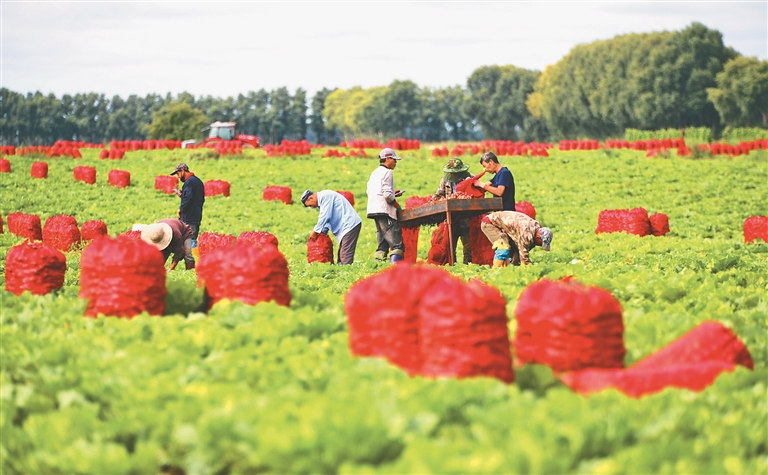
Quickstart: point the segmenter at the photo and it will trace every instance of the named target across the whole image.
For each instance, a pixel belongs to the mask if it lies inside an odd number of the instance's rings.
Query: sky
[[[261,89],[302,88],[311,96],[320,89],[383,86],[395,80],[410,80],[422,87],[464,86],[471,73],[480,66],[507,64],[540,71],[562,59],[574,46],[630,33],[679,30],[697,21],[723,34],[724,43],[744,55],[766,60],[768,53],[768,0],[754,1],[387,1],[138,1],[64,1],[0,0],[0,86],[22,93],[39,91],[45,94],[105,93],[107,97],[188,92],[196,96],[229,97]]]

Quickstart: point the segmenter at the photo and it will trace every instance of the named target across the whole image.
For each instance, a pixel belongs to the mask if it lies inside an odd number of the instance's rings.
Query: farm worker
[[[467,178],[472,176],[468,171],[469,165],[464,163],[461,159],[456,158],[448,161],[446,165],[442,168],[443,174],[437,190],[432,198],[432,202],[444,197],[447,197],[456,192],[456,184]],[[453,220],[452,225],[452,234],[453,238],[452,247],[455,251],[457,243],[460,237],[463,248],[463,263],[467,264],[471,262],[470,233],[469,218],[458,218]]]
[[[179,218],[192,229],[192,247],[197,247],[197,240],[202,218],[202,211],[205,200],[205,195],[203,182],[193,173],[189,171],[188,166],[184,163],[179,163],[170,175],[177,175],[180,180],[183,184],[181,191],[176,190],[176,194],[181,197],[181,201],[178,214]]]
[[[362,220],[346,198],[334,190],[326,190],[315,192],[306,189],[300,198],[305,207],[319,208],[318,220],[309,237],[310,241],[315,241],[320,233],[327,234],[329,230],[333,233],[339,244],[337,259],[340,265],[353,264],[354,256],[360,231],[362,226]]]
[[[552,232],[549,228],[543,227],[537,221],[522,213],[513,211],[498,211],[483,217],[481,224],[482,231],[491,242],[495,251],[493,267],[505,267],[508,263],[508,259],[512,259],[513,265],[530,264],[529,251],[538,245],[546,251],[550,251],[550,247],[553,236]]]
[[[192,252],[192,238],[193,232],[192,228],[180,220],[176,219],[168,218],[149,225],[143,226],[141,230],[141,239],[146,242],[153,245],[162,252],[165,261],[173,252],[173,257],[169,272],[175,269],[178,263],[183,259],[187,270],[195,269],[195,261]]]
[[[370,176],[367,186],[368,203],[367,208],[367,217],[374,220],[378,244],[375,256],[376,260],[386,260],[387,256],[391,250],[390,262],[394,263],[403,260],[404,246],[401,228],[397,219],[397,211],[400,207],[396,200],[403,192],[394,188],[393,170],[401,159],[392,148],[384,148],[379,155],[380,165]]]
[[[480,163],[484,170],[495,175],[493,179],[489,182],[478,181],[473,185],[488,192],[497,197],[502,197],[503,211],[515,211],[515,189],[514,178],[508,168],[501,166],[496,155],[492,152],[486,152],[480,159]]]

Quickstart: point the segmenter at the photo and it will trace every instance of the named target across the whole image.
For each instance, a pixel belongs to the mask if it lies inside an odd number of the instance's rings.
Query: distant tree
[[[306,92],[303,88],[298,88],[292,98],[288,111],[288,125],[287,136],[293,140],[301,140],[306,138],[307,132],[307,97]]]
[[[325,124],[325,120],[323,116],[323,110],[325,106],[325,100],[334,90],[323,88],[315,93],[311,101],[311,112],[309,116],[309,128],[315,136],[318,143],[333,143],[339,134],[337,129],[327,130]]]
[[[722,124],[732,127],[768,127],[768,61],[760,61],[756,58],[739,56],[726,63],[723,71],[716,75],[717,87],[707,89],[708,98],[714,105],[720,116]]]
[[[194,109],[185,102],[174,101],[163,107],[152,115],[152,121],[148,128],[148,137],[152,139],[175,140],[183,140],[197,137],[201,129],[209,124],[209,120],[200,110]]]
[[[381,115],[382,128],[376,131],[390,137],[398,137],[411,138],[415,129],[421,126],[422,107],[421,96],[418,86],[410,80],[394,80],[383,92],[381,99],[380,109],[374,112]]]

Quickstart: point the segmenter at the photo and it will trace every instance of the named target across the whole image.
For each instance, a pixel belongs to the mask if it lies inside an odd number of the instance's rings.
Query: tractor
[[[241,134],[238,133],[238,126],[237,122],[223,122],[217,121],[212,123],[201,131],[205,137],[198,145],[196,139],[182,141],[182,148],[212,147],[220,142],[239,142],[243,148],[259,148],[259,138],[253,135]]]

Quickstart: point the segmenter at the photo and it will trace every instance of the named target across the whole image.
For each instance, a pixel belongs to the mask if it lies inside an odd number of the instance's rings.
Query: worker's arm
[[[500,197],[502,196],[506,187],[503,185],[496,186],[492,186],[490,182],[488,182],[483,184],[482,189],[490,193],[495,196]]]

